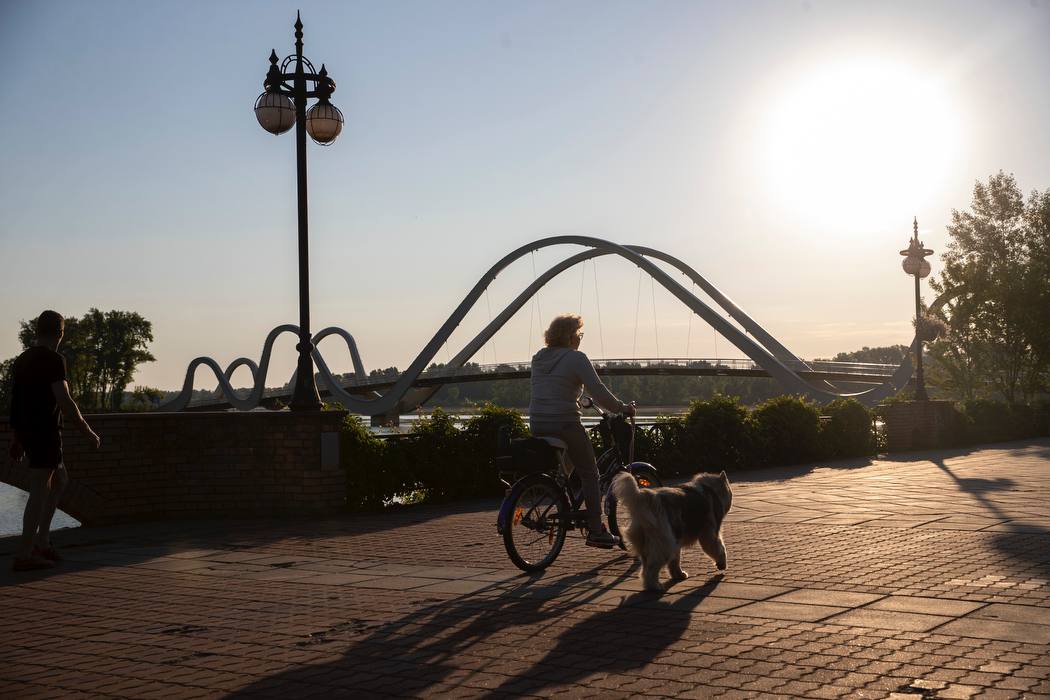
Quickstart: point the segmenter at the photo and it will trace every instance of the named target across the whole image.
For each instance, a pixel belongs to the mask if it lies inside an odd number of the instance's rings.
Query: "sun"
[[[823,65],[808,71],[794,83],[787,84],[772,101],[757,145],[768,194],[782,207],[808,221],[866,230],[912,215],[941,184],[959,151],[959,118],[941,83],[909,65],[876,58],[862,58]]]

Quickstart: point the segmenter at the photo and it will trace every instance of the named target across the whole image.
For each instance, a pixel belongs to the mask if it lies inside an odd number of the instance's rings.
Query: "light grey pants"
[[[537,437],[554,437],[562,440],[568,445],[568,455],[582,484],[582,493],[586,508],[589,529],[596,533],[601,531],[602,523],[598,472],[593,447],[587,432],[579,421],[556,422],[537,420],[531,422],[532,434]]]

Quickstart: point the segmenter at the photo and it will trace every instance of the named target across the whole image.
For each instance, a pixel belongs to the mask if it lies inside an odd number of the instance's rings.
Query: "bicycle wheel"
[[[560,553],[565,540],[569,515],[569,506],[562,491],[550,477],[542,474],[534,474],[524,478],[514,485],[510,495],[509,519],[503,529],[504,544],[511,561],[519,568],[528,572],[540,571],[550,565]]]
[[[610,493],[606,496],[609,501],[607,505],[607,513],[609,529],[612,534],[620,538],[620,548],[626,551],[626,544],[624,540],[624,534],[629,528],[631,521],[630,512]],[[662,483],[655,469],[648,467],[636,467],[632,474],[641,488],[648,488],[661,487]]]

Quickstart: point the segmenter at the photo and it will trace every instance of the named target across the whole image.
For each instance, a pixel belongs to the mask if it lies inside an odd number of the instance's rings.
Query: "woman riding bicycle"
[[[531,366],[531,398],[529,411],[532,434],[538,437],[553,437],[563,440],[568,445],[568,456],[580,477],[588,521],[587,546],[610,548],[619,545],[618,538],[609,533],[602,521],[599,487],[599,477],[592,445],[581,421],[577,402],[585,389],[597,404],[608,411],[633,416],[635,412],[633,404],[626,404],[617,399],[600,380],[587,356],[578,349],[582,339],[582,317],[576,314],[561,314],[553,320],[544,335],[546,346],[533,356]]]

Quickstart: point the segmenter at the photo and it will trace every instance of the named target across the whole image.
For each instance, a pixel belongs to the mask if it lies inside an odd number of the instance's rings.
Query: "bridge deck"
[[[645,358],[641,359],[596,359],[593,363],[599,376],[713,376],[770,377],[769,373],[751,359],[685,358]],[[448,384],[525,379],[531,376],[530,361],[492,364],[469,364],[456,368],[434,368],[421,373],[412,386],[430,387]],[[810,381],[846,382],[861,384],[881,384],[896,371],[897,365],[835,362],[816,360],[806,363],[810,369],[795,368],[800,377]],[[375,375],[363,378],[354,378],[344,383],[343,388],[348,392],[365,394],[390,388],[399,378]],[[190,410],[214,410],[229,406],[228,402],[219,399],[190,404]],[[264,397],[289,402],[291,397],[291,391],[282,389],[265,391]],[[328,392],[321,390],[322,397],[328,396]]]

